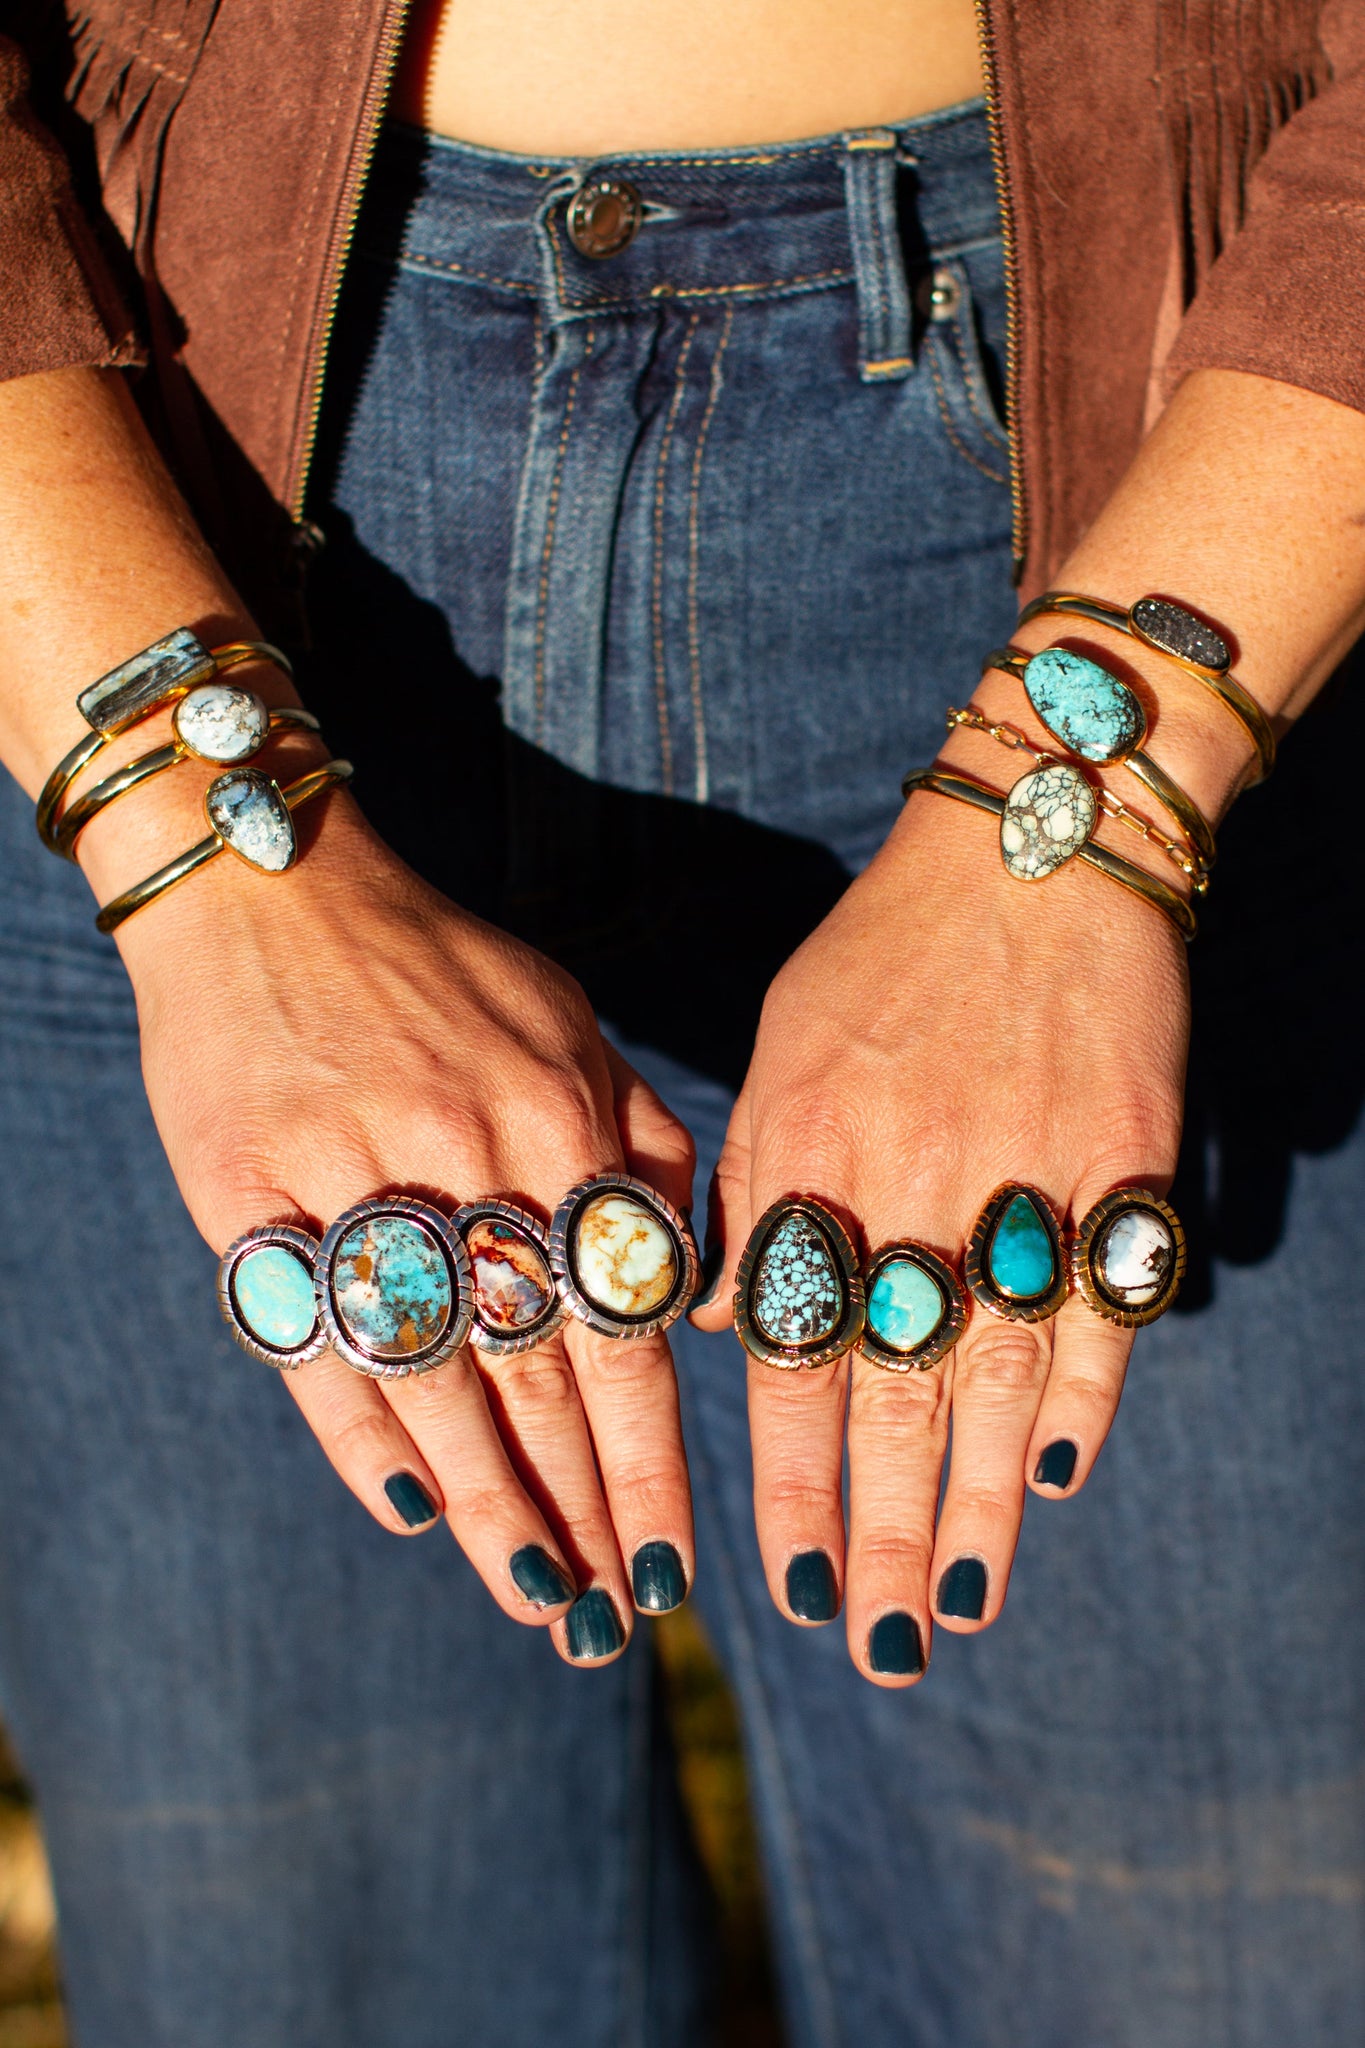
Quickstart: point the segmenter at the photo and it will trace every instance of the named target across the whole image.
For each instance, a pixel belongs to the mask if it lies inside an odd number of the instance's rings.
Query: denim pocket
[[[922,300],[928,316],[923,348],[946,432],[957,453],[992,480],[1009,483],[1009,440],[1002,413],[1007,313],[1002,244],[997,236],[988,241],[937,257]]]

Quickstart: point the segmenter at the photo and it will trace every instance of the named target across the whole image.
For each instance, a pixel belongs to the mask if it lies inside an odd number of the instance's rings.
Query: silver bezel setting
[[[1077,1229],[1071,1252],[1072,1273],[1076,1286],[1092,1311],[1112,1325],[1136,1329],[1157,1320],[1173,1303],[1186,1270],[1187,1256],[1185,1233],[1177,1215],[1169,1205],[1144,1187],[1121,1188],[1103,1197],[1087,1212]],[[1140,1209],[1159,1216],[1171,1231],[1174,1248],[1172,1266],[1163,1287],[1153,1301],[1140,1307],[1127,1306],[1104,1285],[1097,1268],[1097,1247],[1112,1222],[1122,1214]]]
[[[588,1177],[571,1188],[556,1209],[550,1228],[550,1258],[555,1280],[568,1313],[601,1335],[623,1340],[641,1339],[667,1329],[682,1316],[696,1291],[701,1271],[695,1239],[687,1220],[651,1185],[626,1173],[604,1173]],[[613,1190],[628,1194],[648,1208],[673,1239],[677,1270],[669,1295],[659,1307],[641,1316],[617,1315],[600,1307],[580,1287],[574,1252],[574,1230],[581,1211],[593,1198]]]
[[[328,1345],[345,1363],[370,1378],[390,1381],[431,1372],[454,1356],[469,1339],[473,1318],[471,1269],[463,1241],[446,1215],[418,1198],[399,1196],[362,1201],[341,1213],[322,1238],[315,1267],[315,1288],[319,1315]],[[337,1251],[344,1237],[358,1224],[383,1215],[401,1218],[421,1225],[437,1243],[445,1258],[451,1286],[451,1313],[442,1334],[428,1346],[404,1359],[384,1359],[362,1346],[346,1332],[336,1305],[332,1285]]]
[[[883,1267],[896,1262],[916,1265],[941,1289],[945,1303],[944,1317],[929,1336],[908,1351],[895,1348],[879,1338],[867,1318],[857,1349],[872,1363],[887,1370],[906,1372],[931,1369],[956,1345],[968,1321],[969,1299],[963,1283],[952,1267],[926,1246],[914,1240],[898,1240],[880,1246],[867,1261],[862,1274],[865,1303],[870,1305],[873,1289]],[[870,1307],[865,1307],[865,1317],[870,1319]]]
[[[236,1272],[248,1254],[270,1244],[283,1246],[296,1255],[315,1283],[319,1240],[297,1226],[278,1224],[255,1228],[235,1240],[220,1261],[217,1274],[217,1296],[220,1310],[237,1344],[258,1361],[281,1370],[291,1370],[316,1358],[327,1348],[328,1336],[316,1314],[312,1335],[301,1345],[288,1350],[267,1345],[250,1330],[236,1300],[234,1284]]]
[[[736,1332],[746,1353],[756,1362],[781,1369],[815,1368],[835,1362],[857,1347],[862,1339],[865,1319],[865,1294],[856,1249],[845,1227],[831,1210],[814,1197],[790,1196],[771,1205],[752,1230],[737,1271],[733,1313]],[[758,1263],[778,1225],[791,1215],[805,1217],[823,1236],[837,1264],[844,1287],[844,1309],[833,1332],[805,1344],[776,1344],[762,1329],[753,1310],[752,1293]]]
[[[570,1312],[560,1293],[551,1255],[550,1234],[545,1224],[531,1212],[503,1200],[486,1199],[463,1205],[452,1218],[452,1227],[458,1232],[470,1262],[473,1315],[469,1341],[484,1357],[508,1357],[537,1348],[562,1328]],[[544,1260],[552,1292],[549,1308],[535,1321],[516,1333],[496,1329],[485,1322],[478,1308],[478,1293],[467,1236],[473,1226],[486,1219],[506,1222],[530,1239]]]
[[[971,1295],[989,1312],[1004,1319],[1030,1323],[1047,1320],[1059,1312],[1070,1292],[1070,1275],[1060,1224],[1050,1204],[1037,1188],[1028,1184],[1008,1182],[997,1189],[981,1211],[969,1240],[965,1262],[965,1280]],[[997,1226],[1015,1197],[1025,1195],[1041,1217],[1053,1251],[1054,1271],[1052,1286],[1040,1296],[1015,1297],[996,1287],[987,1270],[987,1254]]]

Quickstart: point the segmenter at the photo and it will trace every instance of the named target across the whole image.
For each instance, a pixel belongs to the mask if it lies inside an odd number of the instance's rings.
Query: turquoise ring
[[[317,1308],[327,1344],[345,1362],[370,1378],[394,1380],[431,1371],[451,1358],[469,1339],[473,1318],[473,1289],[469,1256],[459,1232],[444,1214],[414,1197],[364,1200],[345,1211],[328,1229],[319,1247],[315,1270]]]
[[[776,1202],[760,1219],[751,1234],[738,1269],[734,1311],[735,1328],[745,1352],[757,1362],[785,1369],[813,1368],[834,1362],[856,1347],[864,1335],[866,1309],[864,1285],[853,1243],[837,1217],[822,1203],[810,1197],[789,1197]]]
[[[1046,1199],[1035,1188],[1011,1181],[998,1188],[983,1208],[969,1240],[965,1263],[966,1283],[974,1299],[992,1314],[1014,1321],[1035,1322],[1054,1317],[1068,1298],[1070,1281],[1059,1222]]]
[[[252,1229],[232,1243],[218,1266],[217,1291],[220,1309],[237,1343],[257,1360],[281,1369],[292,1369],[317,1357],[328,1343],[317,1309],[314,1279],[318,1240],[298,1227],[281,1224]]]
[[[862,1272],[867,1316],[858,1349],[871,1363],[893,1371],[927,1370],[939,1362],[958,1341],[968,1319],[968,1298],[961,1281],[949,1265],[924,1244],[903,1239],[883,1245],[872,1254]]]

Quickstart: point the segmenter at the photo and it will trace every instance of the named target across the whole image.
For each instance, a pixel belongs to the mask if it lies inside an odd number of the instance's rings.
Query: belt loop
[[[911,307],[901,248],[896,204],[898,136],[891,130],[874,129],[845,134],[844,175],[859,308],[859,376],[865,382],[901,380],[911,374]]]

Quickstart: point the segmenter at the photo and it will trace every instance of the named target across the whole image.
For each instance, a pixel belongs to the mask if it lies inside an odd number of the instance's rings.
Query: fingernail
[[[687,1584],[681,1557],[672,1543],[660,1540],[647,1543],[638,1549],[632,1561],[632,1588],[637,1607],[648,1612],[665,1613],[678,1608],[687,1597]]]
[[[812,1550],[794,1555],[788,1566],[786,1576],[787,1603],[792,1613],[800,1619],[816,1622],[832,1621],[838,1611],[839,1601],[836,1577],[831,1560],[822,1550]]]
[[[979,1621],[984,1608],[987,1584],[986,1566],[977,1558],[966,1557],[957,1560],[947,1568],[940,1579],[936,1604],[941,1615]]]
[[[591,1661],[608,1657],[621,1648],[626,1639],[623,1625],[612,1600],[603,1588],[594,1587],[581,1594],[570,1609],[566,1618],[569,1652],[574,1661]]]
[[[885,1675],[917,1675],[925,1669],[920,1629],[914,1617],[905,1612],[893,1612],[882,1616],[871,1629],[868,1642],[869,1665],[874,1672]]]
[[[409,1528],[422,1527],[437,1518],[439,1509],[417,1478],[408,1472],[400,1471],[390,1476],[384,1483],[384,1491],[396,1511]]]
[[[542,1608],[573,1600],[576,1590],[573,1580],[551,1555],[538,1545],[528,1545],[519,1549],[509,1560],[509,1571],[518,1589],[529,1603]]]
[[[718,1295],[725,1268],[725,1247],[723,1241],[707,1245],[700,1263],[700,1276],[697,1290],[689,1304],[688,1313],[713,1305]]]
[[[1034,1475],[1035,1482],[1064,1490],[1069,1486],[1074,1475],[1078,1454],[1077,1444],[1063,1438],[1047,1446],[1038,1459]]]

